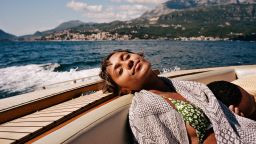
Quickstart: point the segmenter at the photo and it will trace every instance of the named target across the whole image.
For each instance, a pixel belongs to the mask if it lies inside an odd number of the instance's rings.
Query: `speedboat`
[[[101,79],[93,82],[76,82],[77,80],[73,81],[73,83],[67,86],[51,88],[44,87],[40,90],[0,100],[0,144],[19,143],[50,144],[68,143],[99,144],[115,144],[130,143],[132,139],[131,131],[128,124],[128,112],[133,96],[132,94],[117,96],[110,93],[102,93],[101,89],[103,82]],[[168,72],[159,74],[159,76],[182,80],[196,81],[207,84],[213,81],[223,80],[231,82],[242,80],[250,76],[254,76],[255,83],[254,87],[256,91],[256,65],[247,65],[245,66],[235,66],[208,68],[199,69],[183,70]]]

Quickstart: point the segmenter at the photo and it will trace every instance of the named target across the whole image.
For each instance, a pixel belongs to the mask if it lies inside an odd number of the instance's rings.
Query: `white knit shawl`
[[[144,144],[154,144],[173,144],[178,143],[183,144],[187,144],[189,143],[185,126],[184,122],[181,115],[168,104],[162,97],[158,95],[145,90],[141,90],[140,92],[135,93],[131,106],[129,110],[129,123],[133,133],[138,142]],[[180,94],[191,103],[198,107],[202,109],[211,122],[212,123],[216,139],[218,144],[228,143],[237,144],[243,143],[250,144],[256,144],[256,122],[252,120],[239,116],[230,111],[225,105],[218,101],[210,90],[206,85],[197,82],[189,81],[168,80],[175,88],[178,93]]]

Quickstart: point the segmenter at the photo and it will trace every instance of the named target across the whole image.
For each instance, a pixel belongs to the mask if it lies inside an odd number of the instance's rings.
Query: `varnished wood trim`
[[[95,91],[100,89],[102,85],[102,81],[101,83],[98,83],[82,87],[77,89],[73,89],[65,92],[55,94],[55,95],[47,97],[48,98],[43,99],[30,103],[26,104],[4,111],[0,113],[0,124],[7,122],[14,119],[18,118],[43,109],[63,102],[79,96],[84,92],[91,91]]]
[[[50,134],[55,131],[61,128],[75,120],[88,113],[91,111],[96,109],[118,98],[119,97],[113,97],[113,98],[105,102],[104,102],[97,106],[92,108],[93,109],[89,109],[89,110],[82,113],[70,119],[55,127],[53,127],[53,128],[49,130],[44,133],[41,134],[27,142],[26,143],[26,144],[30,144],[42,138],[43,137],[48,135],[49,134]]]
[[[64,126],[63,124],[67,124],[67,120],[69,124],[70,121],[71,123],[70,119],[74,119],[74,117],[75,117],[79,118],[77,116],[82,113],[90,111],[92,109],[96,108],[101,105],[102,105],[102,103],[106,102],[114,98],[115,96],[111,94],[108,96],[104,97],[89,104],[65,116],[60,119],[55,121],[48,125],[20,139],[14,142],[15,143],[25,143],[32,140],[33,139],[41,135],[44,135],[48,133],[47,131],[51,131],[51,129],[55,129]]]

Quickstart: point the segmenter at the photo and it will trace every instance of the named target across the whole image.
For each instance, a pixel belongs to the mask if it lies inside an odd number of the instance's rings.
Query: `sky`
[[[167,0],[0,0],[0,28],[6,32],[18,36],[35,33],[37,31],[42,31],[52,29],[56,27],[60,24],[72,20],[79,20],[85,22],[110,22],[116,20],[127,20],[138,17],[146,11],[150,10],[154,8]]]

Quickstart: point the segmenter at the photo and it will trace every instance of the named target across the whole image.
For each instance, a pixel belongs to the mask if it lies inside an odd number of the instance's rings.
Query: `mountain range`
[[[40,32],[39,31],[32,34],[19,37],[20,40],[28,40],[39,39],[49,35],[67,30],[72,32],[81,33],[89,35],[99,32],[109,32],[110,34],[129,35],[133,38],[152,38],[150,39],[161,38],[189,37],[196,36],[204,36],[236,38],[242,36],[255,35],[256,31],[256,0],[170,0],[161,4],[154,9],[146,12],[139,17],[128,21],[115,21],[108,23],[86,23],[76,20],[63,23],[53,29]]]
[[[175,11],[181,10],[185,10],[191,8],[205,7],[219,5],[238,4],[255,4],[256,2],[256,0],[171,0],[159,5],[159,6],[152,10],[144,13],[140,18],[147,18],[157,16],[165,15]]]
[[[11,40],[16,39],[18,38],[22,40],[22,39],[33,38],[40,37],[44,35],[50,34],[56,32],[63,31],[63,30],[72,28],[85,24],[87,24],[83,22],[78,20],[73,20],[71,21],[70,21],[62,23],[55,28],[54,28],[50,30],[42,31],[44,32],[37,31],[33,34],[20,36],[21,37],[14,36],[16,35],[9,34],[0,29],[0,40],[8,39]],[[88,23],[91,24],[93,23]]]
[[[9,39],[13,40],[17,38],[16,36],[8,33],[0,29],[0,40],[11,40]]]
[[[25,39],[31,39],[40,38],[42,36],[57,32],[63,31],[64,30],[69,29],[80,26],[80,25],[87,24],[83,22],[78,20],[73,20],[71,21],[70,21],[62,23],[56,27],[50,30],[47,30],[42,32],[38,31],[33,34],[29,35],[25,35],[18,38],[21,40]]]

